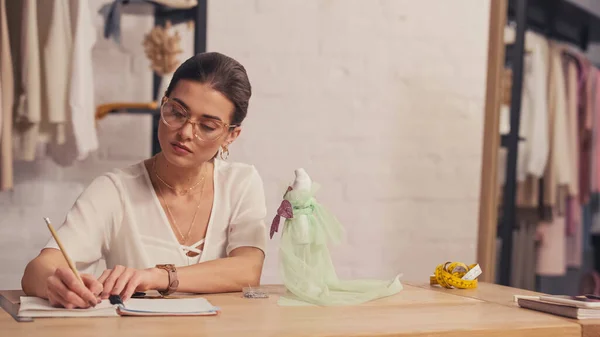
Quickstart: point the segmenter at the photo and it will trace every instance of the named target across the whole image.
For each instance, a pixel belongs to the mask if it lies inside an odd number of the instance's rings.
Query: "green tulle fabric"
[[[279,305],[317,305],[326,306],[359,304],[398,293],[403,287],[399,279],[400,275],[396,276],[393,280],[340,280],[337,275],[329,253],[328,243],[341,243],[344,233],[341,223],[316,200],[315,195],[320,186],[313,182],[311,191],[299,190],[290,190],[283,197],[291,203],[293,211],[293,218],[286,219],[283,225],[280,247],[280,264],[282,271],[283,282],[287,290],[286,294],[279,299]],[[307,221],[301,220],[302,216],[306,216]]]

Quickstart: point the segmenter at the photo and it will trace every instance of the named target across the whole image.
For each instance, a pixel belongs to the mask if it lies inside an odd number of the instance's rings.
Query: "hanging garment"
[[[560,216],[554,215],[552,222],[542,222],[538,225],[537,234],[539,241],[537,248],[537,253],[536,270],[538,275],[543,276],[563,276],[566,272],[566,261],[565,218]]]
[[[576,60],[578,68],[577,91],[577,117],[578,139],[577,137],[579,158],[578,164],[579,168],[579,197],[582,205],[589,201],[590,187],[590,165],[591,149],[592,127],[592,107],[591,103],[592,97],[592,89],[594,77],[590,76],[592,66],[590,61],[584,55],[571,47],[568,53]]]
[[[513,249],[511,257],[511,281],[510,286],[522,289],[535,290],[536,260],[535,247],[536,249],[536,214],[530,210],[518,210],[519,216],[518,224],[517,228],[513,230]],[[533,215],[533,221],[530,219]]]
[[[568,233],[573,234],[580,217],[578,210],[579,190],[579,131],[578,108],[579,101],[578,86],[578,75],[577,62],[568,53],[564,55],[567,62],[567,122],[568,128],[569,158],[571,177],[570,183],[568,186],[568,196],[566,205],[568,209],[568,216],[566,216],[567,224],[566,228]]]
[[[71,9],[73,14],[74,37],[72,60],[72,65],[70,73],[70,80],[71,86],[68,99],[77,151],[77,159],[82,160],[86,158],[90,152],[97,150],[99,146],[95,122],[94,76],[93,72],[92,49],[96,42],[96,32],[92,18],[89,4],[89,0],[71,0]]]
[[[68,113],[68,119],[66,123],[66,140],[63,144],[55,143],[48,144],[47,150],[50,157],[59,165],[68,166],[77,160],[83,160],[93,151],[98,150],[98,138],[95,123],[94,77],[92,59],[92,49],[96,41],[96,32],[90,16],[89,0],[70,0],[64,4],[70,5],[70,17],[66,18],[72,28],[69,34],[73,33],[72,46],[66,58],[72,61],[65,68],[61,75],[65,76],[69,85],[65,100],[65,109]]]
[[[0,93],[2,102],[1,101],[0,112],[2,115],[2,133],[0,136],[0,191],[8,190],[14,188],[13,165],[12,131],[13,117],[14,87],[14,81],[12,57],[9,33],[8,28],[6,0],[0,0],[0,82],[2,89]]]
[[[549,152],[548,163],[544,176],[543,199],[544,214],[548,214],[552,215],[556,212],[559,216],[564,216],[564,202],[558,202],[566,197],[563,186],[569,185],[571,180],[570,166],[568,163],[569,154],[568,141],[566,94],[565,75],[562,56],[563,46],[551,40],[549,47],[550,61],[548,84],[548,116],[550,150]]]
[[[70,19],[69,2],[64,0],[46,0],[39,3],[40,28],[47,31],[47,37],[40,40],[40,47],[43,57],[43,72],[44,76],[43,87],[43,95],[45,104],[41,130],[46,135],[43,141],[59,144],[64,144],[66,137],[66,126],[68,119],[68,107],[67,102],[69,87],[69,76],[71,60],[72,40],[72,33]],[[42,13],[51,13],[51,16],[43,17]],[[40,36],[45,33],[40,31]]]
[[[170,8],[183,9],[188,9],[197,6],[197,0],[114,0],[112,3],[106,4],[99,9],[99,13],[103,15],[105,23],[104,36],[107,39],[112,38],[118,45],[122,42],[120,40],[121,36],[120,31],[120,22],[123,3],[147,3],[165,6]]]
[[[1,74],[0,76],[0,143],[1,145],[2,134],[3,124],[2,126],[3,116],[2,97],[2,87]],[[0,33],[2,30],[2,28],[0,28]],[[0,58],[2,57],[0,53]],[[3,11],[1,8],[0,11]],[[0,51],[1,53],[1,49],[0,47]],[[0,15],[2,15],[1,12]],[[1,3],[0,5],[1,7]],[[0,67],[1,69],[1,65]]]
[[[600,131],[600,71],[596,71],[596,83],[594,99],[594,131],[594,138],[593,161],[594,168],[592,171],[593,178],[592,178],[594,197],[592,200],[592,223],[590,231],[592,235],[600,235],[600,196],[597,194],[600,193],[600,138],[600,134],[596,134]],[[600,252],[600,247],[597,248]]]
[[[594,88],[592,92],[592,104],[593,126],[592,128],[593,132],[592,150],[591,189],[591,193],[600,193],[600,71],[595,67],[592,72],[596,79]]]
[[[567,51],[565,54],[566,58],[570,59],[567,80],[568,122],[570,131],[569,138],[571,144],[570,148],[571,154],[570,161],[572,166],[574,182],[567,198],[566,227],[567,236],[566,239],[567,265],[573,267],[579,267],[581,264],[583,251],[582,248],[582,199],[581,194],[587,193],[587,188],[581,185],[582,180],[581,175],[590,173],[581,168],[587,160],[581,158],[587,156],[588,151],[584,148],[582,139],[587,137],[585,128],[587,116],[585,107],[587,100],[586,92],[588,91],[586,78],[589,70],[584,63],[571,52]]]
[[[578,192],[577,161],[573,161],[573,156],[578,154],[572,152],[577,149],[576,135],[577,127],[576,119],[577,101],[573,99],[577,98],[577,67],[575,61],[570,57],[563,56],[566,46],[557,43],[552,46],[552,73],[550,88],[558,96],[550,95],[550,108],[554,109],[554,137],[552,150],[557,159],[553,160],[557,171],[555,176],[558,183],[557,192],[557,205],[552,211],[552,220],[539,222],[537,233],[539,240],[537,251],[537,261],[536,266],[537,274],[541,276],[561,276],[566,273],[567,263],[567,232],[566,227],[569,220],[573,225],[578,217],[573,212],[571,200]],[[564,76],[565,90],[564,101],[561,91],[561,72]],[[561,204],[564,204],[564,213],[562,209]],[[562,102],[566,103],[563,109]]]
[[[15,122],[17,130],[18,141],[19,147],[17,151],[19,155],[17,159],[31,161],[35,159],[36,149],[39,131],[40,123],[42,119],[41,106],[41,72],[39,42],[37,6],[38,1],[34,0],[23,0],[22,19],[21,23],[22,27],[21,56],[20,60],[21,64],[20,92]]]
[[[567,215],[566,213],[567,218],[577,219],[570,224],[573,226],[572,230],[572,234],[567,233],[566,240],[566,255],[567,253],[566,262],[568,267],[580,267],[582,263],[583,253],[583,246],[582,242],[583,236],[583,216],[582,212],[584,211],[578,199],[569,197],[569,203],[573,205],[568,208]],[[570,212],[576,212],[576,215],[571,216]]]
[[[548,81],[550,56],[549,41],[543,36],[531,31],[527,31],[525,37],[525,46],[528,52],[524,57],[522,94],[521,99],[519,136],[522,140],[518,141],[518,153],[516,173],[517,187],[517,194],[523,196],[529,193],[521,190],[529,184],[528,179],[540,178],[544,175],[548,160],[550,147],[548,124]],[[500,186],[504,185],[506,177],[506,164],[507,154],[506,149],[500,147],[498,157],[498,182]],[[508,106],[502,105],[500,111],[499,134],[506,134],[510,132],[510,110]],[[505,29],[505,43],[513,43],[515,38],[515,30],[507,25]],[[500,194],[503,189],[499,189]]]
[[[521,121],[519,133],[524,140],[519,143],[519,148],[517,164],[517,181],[524,181],[528,174],[538,178],[542,177],[547,162],[549,150],[548,131],[548,98],[547,94],[549,59],[549,51],[548,40],[541,35],[528,31],[526,35],[526,46],[530,53],[524,57],[522,102],[521,103]]]

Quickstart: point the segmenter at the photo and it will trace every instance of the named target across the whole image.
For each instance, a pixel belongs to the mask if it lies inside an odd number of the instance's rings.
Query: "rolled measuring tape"
[[[482,272],[481,267],[477,264],[466,265],[466,264],[460,262],[448,262],[438,265],[435,270],[433,275],[430,276],[430,285],[439,285],[445,288],[452,289],[456,288],[461,289],[472,289],[477,288],[478,283],[477,278]]]

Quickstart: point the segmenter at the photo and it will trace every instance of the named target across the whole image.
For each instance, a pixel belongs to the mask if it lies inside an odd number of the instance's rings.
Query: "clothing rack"
[[[174,25],[185,21],[194,20],[194,54],[202,53],[206,51],[207,10],[207,0],[198,0],[198,5],[190,9],[182,10],[175,10],[162,6],[157,6],[155,13],[155,26],[164,26],[168,20]],[[157,110],[149,111],[152,115],[152,154],[154,155],[160,151],[160,145],[158,141],[158,127],[160,120],[160,115]],[[153,100],[158,101],[160,93],[158,91],[161,84],[161,78],[158,74],[154,73],[153,80]]]
[[[167,6],[154,3],[155,9],[154,20],[155,18],[155,26],[164,26],[168,21],[173,25],[190,21],[194,21],[194,54],[206,52],[207,9],[207,0],[197,0],[197,6],[187,9],[175,9]],[[153,77],[153,88],[152,96],[154,102],[146,103],[133,102],[113,103],[104,104],[98,108],[96,116],[98,120],[107,114],[125,110],[129,113],[148,114],[152,114],[152,154],[154,155],[160,151],[160,147],[157,135],[160,116],[158,110],[160,107],[156,102],[160,99],[159,95],[162,95],[158,91],[161,85],[161,76],[154,72]]]
[[[516,225],[516,176],[518,149],[519,141],[523,141],[519,136],[521,99],[523,76],[523,68],[525,49],[525,34],[527,30],[534,31],[551,39],[569,43],[577,46],[584,51],[588,48],[590,42],[600,41],[600,18],[587,10],[570,1],[564,0],[509,0],[508,5],[507,21],[516,24],[515,44],[506,45],[506,64],[512,68],[512,78],[510,112],[510,133],[501,136],[501,146],[507,149],[506,177],[503,193],[502,211],[500,216],[498,235],[502,242],[499,267],[499,283],[508,286],[511,279],[511,256],[513,248],[513,230]]]

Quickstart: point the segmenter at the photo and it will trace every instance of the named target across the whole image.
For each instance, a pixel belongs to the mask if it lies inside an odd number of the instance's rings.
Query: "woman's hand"
[[[68,309],[79,308],[90,308],[101,302],[99,296],[103,289],[102,284],[91,275],[85,274],[80,275],[85,284],[80,282],[70,268],[61,267],[56,269],[54,273],[47,279],[46,284],[47,287],[46,291],[47,297],[51,305],[57,307],[64,307]]]
[[[157,268],[142,269],[128,268],[117,264],[113,269],[106,269],[98,280],[103,286],[103,290],[101,296],[102,299],[106,299],[111,295],[120,295],[123,301],[127,300],[137,291],[144,291],[152,289],[157,289],[163,279],[168,284],[168,273]]]

